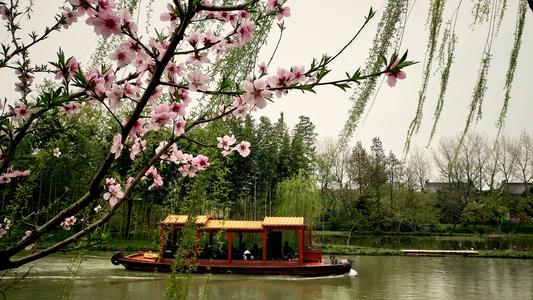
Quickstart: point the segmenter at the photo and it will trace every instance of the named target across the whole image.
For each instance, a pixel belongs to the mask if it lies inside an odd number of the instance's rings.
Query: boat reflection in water
[[[194,251],[191,255],[190,263],[193,267],[191,272],[198,273],[241,274],[256,275],[323,276],[346,274],[350,272],[352,263],[348,260],[331,257],[327,260],[322,259],[322,250],[312,248],[312,232],[310,226],[306,225],[303,217],[265,217],[263,221],[217,220],[209,216],[202,215],[195,218],[194,223]],[[188,215],[170,215],[160,223],[160,250],[158,254],[147,251],[139,252],[126,256],[122,252],[115,254],[112,258],[113,264],[121,264],[128,270],[171,272],[174,265],[178,242],[183,235],[183,230],[188,224]]]

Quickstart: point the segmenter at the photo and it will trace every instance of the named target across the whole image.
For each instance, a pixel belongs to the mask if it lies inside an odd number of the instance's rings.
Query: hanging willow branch
[[[461,136],[457,147],[455,150],[454,159],[457,159],[460,149],[463,145],[466,136],[475,117],[477,122],[482,116],[482,107],[487,88],[488,73],[492,56],[491,52],[493,40],[496,34],[496,25],[497,9],[496,0],[493,0],[493,3],[487,36],[478,73],[478,75],[474,89],[466,122],[465,127]]]
[[[444,105],[444,100],[447,90],[451,68],[454,61],[455,49],[458,38],[455,32],[459,11],[463,0],[461,0],[455,10],[451,19],[447,23],[448,25],[443,35],[438,57],[439,64],[442,69],[441,73],[440,90],[434,114],[434,120],[430,136],[428,142],[428,146],[429,146],[436,132],[437,125],[439,121]]]
[[[407,11],[408,1],[388,0],[383,14],[378,26],[369,55],[363,74],[369,74],[379,71],[382,63],[379,57],[385,57],[387,53],[390,49],[401,25]],[[355,90],[350,99],[353,103],[353,105],[349,112],[348,119],[339,138],[339,147],[346,146],[358,125],[371,96],[376,88],[378,77],[373,77],[361,83],[359,87]]]
[[[410,141],[414,133],[419,131],[423,114],[423,109],[426,98],[427,89],[431,72],[431,68],[434,60],[435,52],[437,48],[438,39],[442,22],[442,16],[446,0],[432,0],[430,4],[430,10],[428,16],[429,31],[423,75],[422,84],[419,94],[417,107],[415,116],[409,126],[404,149],[405,155],[409,151],[410,145]]]
[[[527,8],[525,0],[520,0],[518,11],[518,17],[516,23],[514,37],[515,37],[513,47],[511,54],[508,68],[505,79],[505,87],[504,85],[505,93],[504,100],[497,124],[498,130],[498,137],[505,123],[505,118],[507,114],[509,102],[511,97],[512,82],[513,82],[519,54],[522,42],[522,38],[525,22]],[[533,0],[529,0],[530,5],[533,10]]]
[[[444,34],[445,39],[445,43],[443,43],[443,48],[440,56],[444,65],[441,72],[440,90],[434,114],[434,120],[430,136],[428,143],[428,147],[431,142],[436,132],[437,125],[439,121],[444,104],[444,100],[447,90],[451,68],[454,61],[455,48],[457,41],[457,36],[455,33],[455,23],[457,20],[457,15],[456,13],[455,20],[453,27],[451,21],[449,28],[447,28]]]

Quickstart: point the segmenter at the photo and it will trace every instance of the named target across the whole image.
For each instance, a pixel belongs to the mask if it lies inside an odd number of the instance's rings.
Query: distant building
[[[446,182],[431,182],[427,179],[425,183],[425,188],[428,192],[435,193],[447,191],[451,191],[455,190],[460,187],[462,190],[466,190],[470,189],[474,193],[479,191],[476,187],[472,185],[468,185],[467,183],[460,183],[452,182],[454,183]]]
[[[425,185],[425,190],[432,193],[436,193],[440,191],[449,190],[451,186],[452,185],[448,182],[431,182],[428,180],[426,180]]]
[[[532,188],[533,186],[532,184],[527,184],[515,182],[505,183],[507,182],[502,182],[501,188],[502,192],[504,189],[508,190],[510,194],[515,195],[525,195],[527,190]]]

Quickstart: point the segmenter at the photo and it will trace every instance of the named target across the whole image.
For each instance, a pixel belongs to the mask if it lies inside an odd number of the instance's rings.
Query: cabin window
[[[262,234],[253,232],[233,232],[232,251],[232,260],[262,260]]]
[[[277,230],[273,231],[269,231],[267,234],[267,260],[298,261],[298,238],[297,231],[293,230]]]
[[[221,259],[226,260],[228,255],[228,242],[225,231],[213,232],[203,231],[205,232],[200,232],[198,243],[199,247],[198,252],[200,259],[214,259],[219,260]]]

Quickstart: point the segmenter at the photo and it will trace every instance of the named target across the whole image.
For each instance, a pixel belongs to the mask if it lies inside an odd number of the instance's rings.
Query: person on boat
[[[254,257],[249,249],[246,249],[243,254],[243,260],[253,260],[254,258]]]
[[[204,246],[203,258],[211,259],[213,255],[213,249],[211,244],[206,244],[205,248]]]
[[[289,245],[288,241],[285,241],[285,243],[282,249],[283,259],[285,259],[289,260],[289,261],[293,259],[294,251]]]
[[[254,258],[254,259],[258,259],[260,256],[260,251],[258,247],[258,243],[254,244],[252,248],[251,253]]]

